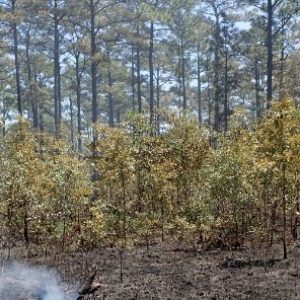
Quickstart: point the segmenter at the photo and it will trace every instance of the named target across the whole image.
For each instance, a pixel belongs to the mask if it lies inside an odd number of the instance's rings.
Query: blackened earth
[[[161,246],[153,246],[148,249],[144,248],[133,250],[127,250],[123,255],[123,282],[121,282],[120,265],[120,258],[121,252],[112,248],[100,249],[89,252],[78,252],[30,259],[30,263],[46,265],[57,268],[63,281],[69,283],[69,289],[66,294],[74,292],[74,287],[85,282],[95,265],[98,271],[96,281],[101,284],[101,288],[94,294],[94,299],[118,300],[151,299],[177,300],[188,299],[248,299],[267,300],[276,299],[285,300],[300,299],[300,249],[296,244],[290,247],[288,260],[282,260],[282,252],[280,246],[269,249],[250,249],[231,252],[218,250],[210,251],[194,251],[188,248],[165,244]]]

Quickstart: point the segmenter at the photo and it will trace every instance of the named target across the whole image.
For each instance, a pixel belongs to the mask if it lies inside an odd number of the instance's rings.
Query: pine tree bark
[[[149,101],[150,111],[150,123],[152,126],[154,119],[154,71],[153,62],[154,42],[154,25],[153,21],[151,21],[150,26],[150,36],[149,55],[149,65],[150,85],[150,97]]]
[[[140,29],[138,24],[137,29],[137,40],[138,38],[137,45],[136,53],[137,57],[136,60],[137,60],[136,64],[137,78],[137,94],[138,108],[138,112],[141,113],[142,113],[142,102],[141,83],[141,60],[140,41]]]
[[[78,52],[75,56],[76,74],[76,94],[77,114],[77,135],[78,151],[81,152],[82,152],[82,131],[81,112],[81,77],[79,67],[80,69],[79,62],[80,64],[79,60],[80,56]]]
[[[267,108],[270,108],[273,96],[273,11],[273,5],[272,0],[268,0],[267,11],[268,16],[267,27],[267,79]]]
[[[197,85],[198,91],[197,95],[198,105],[198,120],[199,124],[202,124],[202,92],[201,75],[201,65],[200,48],[200,43],[198,43],[197,50]]]
[[[286,56],[285,49],[286,49],[285,42],[286,37],[285,35],[285,31],[283,28],[281,31],[282,44],[281,42],[280,60],[280,70],[279,87],[279,95],[281,99],[284,97],[284,80],[285,62],[285,54]]]
[[[71,141],[72,149],[74,149],[74,114],[73,101],[71,96],[69,97],[70,113],[70,120],[71,136]]]
[[[60,18],[58,14],[58,5],[57,0],[54,0],[54,96],[55,114],[54,119],[55,117],[55,131],[56,135],[59,135],[61,124],[62,113],[61,100],[61,84],[60,63],[60,45],[59,28],[59,24]]]
[[[215,23],[214,42],[214,128],[216,132],[220,132],[220,107],[222,91],[221,82],[221,78],[220,69],[221,65],[220,63],[221,57],[220,59],[221,45],[221,37],[220,18],[218,10],[217,12],[217,8],[214,4],[213,6],[214,14],[216,19]]]
[[[132,95],[132,109],[134,112],[136,108],[135,105],[135,63],[134,61],[135,51],[133,43],[131,47],[132,52],[131,57],[131,79]]]
[[[186,86],[186,80],[185,75],[186,77],[185,64],[185,53],[183,43],[183,38],[181,38],[180,43],[181,62],[181,69],[182,87],[183,105],[183,110],[186,111],[187,107],[187,103]]]
[[[228,56],[228,52],[226,48],[225,53],[225,70],[224,87],[224,131],[227,132],[228,128],[228,117],[229,109],[228,92]]]
[[[109,105],[109,125],[110,127],[114,127],[114,101],[112,92],[113,82],[111,71],[111,68],[109,67],[108,77],[109,91],[108,95]]]
[[[13,37],[14,43],[13,47],[14,51],[15,74],[16,85],[17,95],[17,109],[20,116],[22,116],[22,97],[21,93],[20,74],[19,56],[18,41],[18,30],[16,21],[13,21],[12,25],[13,33]],[[11,5],[12,3],[11,9],[13,14],[16,10],[16,0],[12,0]]]
[[[208,115],[208,123],[210,129],[212,125],[212,111],[211,94],[211,79],[209,71],[210,71],[209,64],[209,58],[207,57],[206,65],[207,71],[206,69],[207,75],[207,97]]]
[[[256,103],[256,117],[259,118],[261,117],[261,111],[260,94],[260,80],[259,67],[258,63],[259,64],[258,58],[255,58],[255,85]]]
[[[156,108],[157,112],[156,121],[157,133],[159,136],[160,132],[160,117],[159,113],[160,105],[160,73],[159,66],[156,71]]]
[[[90,70],[91,74],[92,94],[92,122],[93,124],[97,123],[98,119],[98,113],[97,92],[97,72],[96,51],[96,37],[95,22],[95,18],[96,14],[94,0],[90,0],[90,36],[91,58],[91,66]]]
[[[26,46],[26,61],[27,67],[28,85],[30,90],[31,90],[33,86],[32,73],[31,63],[30,54],[30,28],[29,28],[26,33]],[[32,114],[33,128],[38,129],[38,115],[37,100],[35,96],[31,92],[31,97],[30,101],[31,101]]]

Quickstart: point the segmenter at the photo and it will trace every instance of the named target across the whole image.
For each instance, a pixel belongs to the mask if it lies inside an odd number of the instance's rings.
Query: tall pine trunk
[[[32,89],[33,87],[32,72],[30,56],[30,28],[29,28],[26,33],[26,61],[27,67],[28,83],[29,89]],[[32,114],[33,128],[38,129],[38,115],[37,102],[36,95],[35,95],[31,93],[31,102]]]
[[[199,124],[202,124],[202,94],[201,77],[201,65],[200,48],[200,43],[198,43],[197,50],[197,85],[198,91],[197,95],[198,105],[198,118]]]
[[[226,48],[225,53],[225,70],[224,87],[224,131],[227,132],[228,128],[228,119],[229,109],[228,92],[228,52]]]
[[[12,25],[13,33],[13,37],[14,43],[13,47],[14,51],[15,74],[16,85],[17,97],[17,109],[20,116],[22,116],[22,98],[21,93],[20,74],[19,55],[18,50],[19,52],[18,45],[18,31],[16,21],[13,21]],[[12,12],[14,15],[16,8],[16,0],[12,0]]]
[[[272,0],[268,0],[267,11],[268,15],[267,28],[267,102],[267,107],[270,108],[273,96],[273,7]]]
[[[108,56],[109,62],[108,79],[109,91],[108,95],[109,105],[109,125],[110,127],[114,127],[114,101],[112,91],[113,86],[113,82],[111,70],[111,64],[109,56],[109,53]]]
[[[136,58],[137,84],[137,94],[138,108],[138,112],[141,113],[142,113],[142,102],[141,83],[141,60],[140,41],[140,29],[138,24],[137,29],[137,41]]]
[[[77,53],[75,57],[76,71],[76,94],[77,114],[77,135],[78,151],[81,152],[82,152],[82,132],[81,113],[81,77],[79,67],[79,59],[80,55],[78,54]]]
[[[150,97],[149,101],[150,111],[150,123],[152,126],[154,119],[154,71],[153,62],[154,42],[154,25],[153,21],[151,21],[150,28],[150,36],[149,55],[149,65],[150,85]]]
[[[70,125],[71,141],[72,149],[76,148],[74,146],[74,110],[72,97],[70,95],[69,99],[70,111]]]
[[[96,53],[96,39],[95,20],[95,16],[96,16],[94,0],[90,0],[90,36],[91,58],[91,66],[90,73],[91,71],[92,97],[92,123],[94,124],[97,122],[98,118],[98,114],[97,93],[97,63],[95,59]]]
[[[132,52],[131,57],[131,79],[132,95],[132,109],[134,112],[136,108],[135,107],[135,63],[134,61],[135,51],[133,43],[131,47]]]
[[[261,109],[260,96],[260,78],[259,67],[258,63],[259,63],[257,56],[255,59],[255,88],[256,102],[255,107],[256,105],[256,117],[259,118],[261,117],[261,113],[262,113]]]
[[[157,112],[156,119],[156,128],[158,136],[160,133],[160,117],[159,113],[160,105],[160,72],[159,67],[157,67],[156,74],[156,108]]]
[[[180,44],[181,62],[181,71],[182,87],[183,105],[183,110],[186,111],[187,107],[187,103],[186,86],[186,80],[185,75],[186,77],[185,64],[185,54],[183,42],[183,38],[181,36]]]
[[[209,59],[207,56],[207,63],[206,61],[207,67],[207,97],[208,115],[208,121],[209,129],[211,129],[212,123],[212,111],[211,94],[211,79],[209,71]]]
[[[61,100],[61,85],[60,64],[60,47],[59,26],[59,22],[58,7],[57,0],[55,0],[54,3],[54,99],[55,113],[54,111],[55,117],[54,115],[55,121],[55,131],[56,135],[59,135],[61,124],[62,113]]]
[[[218,12],[215,12],[216,17],[215,32],[215,39],[214,60],[214,128],[216,132],[219,132],[221,128],[220,127],[220,106],[222,91],[221,85],[220,54],[221,41],[220,30],[220,22]]]

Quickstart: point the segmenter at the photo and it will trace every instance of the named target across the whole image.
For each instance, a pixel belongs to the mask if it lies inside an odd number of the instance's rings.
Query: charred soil
[[[300,248],[296,245],[290,248],[289,258],[285,260],[281,259],[282,254],[279,248],[275,247],[267,250],[243,250],[231,252],[218,250],[210,251],[193,251],[188,249],[165,245],[160,247],[156,245],[149,248],[141,248],[127,251],[123,253],[113,248],[98,249],[88,252],[80,252],[32,258],[27,263],[45,265],[56,268],[60,274],[63,281],[68,283],[72,286],[80,286],[92,272],[95,267],[98,271],[96,281],[101,285],[94,295],[94,299],[118,300],[151,299],[177,300],[188,299],[257,299],[261,300],[280,299],[300,299]],[[123,271],[121,275],[120,263],[122,254]]]

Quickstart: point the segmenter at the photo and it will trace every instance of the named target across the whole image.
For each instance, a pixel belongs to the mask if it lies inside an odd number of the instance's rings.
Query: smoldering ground
[[[2,268],[0,276],[0,300],[67,300],[76,299],[74,295],[67,293],[58,275],[55,271],[41,267],[36,267],[17,263],[13,263]]]

